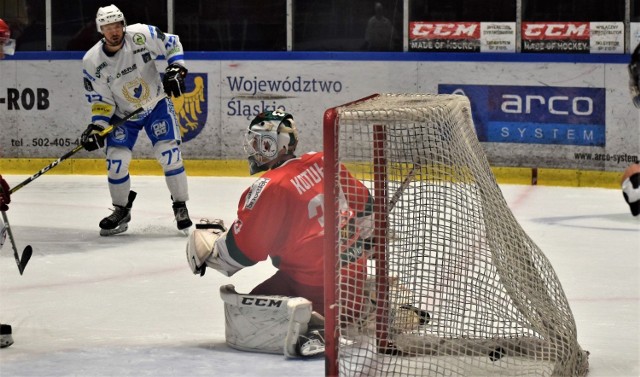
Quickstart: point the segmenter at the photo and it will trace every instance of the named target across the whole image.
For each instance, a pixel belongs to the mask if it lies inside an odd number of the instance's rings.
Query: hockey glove
[[[174,63],[170,65],[166,68],[164,77],[163,78],[163,85],[165,93],[170,97],[173,95],[175,97],[180,97],[185,91],[185,87],[184,78],[186,77],[188,70],[180,65]]]
[[[11,202],[10,195],[10,190],[9,186],[5,180],[0,176],[0,184],[1,188],[0,193],[0,211],[6,211],[9,209],[7,205]]]
[[[104,130],[104,127],[96,124],[89,124],[86,130],[82,133],[80,142],[84,148],[88,151],[93,151],[100,148],[104,147],[105,141],[105,136],[100,136],[99,133]]]

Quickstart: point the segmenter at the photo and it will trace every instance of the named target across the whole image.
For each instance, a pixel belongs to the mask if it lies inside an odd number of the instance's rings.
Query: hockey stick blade
[[[82,145],[78,145],[73,149],[43,168],[39,171],[24,181],[11,188],[9,192],[12,194],[23,187],[55,167],[65,160],[72,156],[81,150],[84,149]],[[107,127],[98,134],[100,136],[105,136],[119,126],[123,124],[131,118],[145,110],[153,108],[159,102],[165,98],[167,98],[165,94],[155,98],[126,116],[113,124]]]
[[[0,211],[5,224],[10,241],[14,254],[14,258],[16,262],[18,268],[21,276],[23,274],[24,270],[32,255],[32,248],[29,244],[24,250],[21,259],[18,253],[15,241],[9,221],[5,211]]]
[[[22,276],[24,270],[32,255],[32,247],[28,244],[23,251],[22,256],[17,262],[19,271]]]

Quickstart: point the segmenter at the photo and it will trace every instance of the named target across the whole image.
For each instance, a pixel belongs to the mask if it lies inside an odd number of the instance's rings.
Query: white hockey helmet
[[[298,140],[298,132],[292,115],[283,111],[282,108],[274,111],[261,113],[257,115],[249,125],[244,141],[244,148],[248,156],[250,167],[250,174],[254,174],[258,172],[268,170],[270,166],[268,164],[284,155],[293,155],[297,146]]]
[[[98,33],[102,33],[101,26],[113,23],[120,22],[126,27],[126,21],[124,16],[122,12],[113,4],[111,5],[99,8],[96,15],[96,25]]]

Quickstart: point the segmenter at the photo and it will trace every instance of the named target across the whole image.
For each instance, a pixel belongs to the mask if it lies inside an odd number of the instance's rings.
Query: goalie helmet
[[[99,8],[96,15],[96,25],[98,33],[102,33],[101,26],[106,25],[118,22],[122,22],[126,28],[126,21],[124,16],[122,12],[113,4],[111,5]]]
[[[9,39],[10,39],[11,34],[9,26],[1,19],[0,20],[0,42],[5,42]]]
[[[294,120],[292,115],[280,109],[270,112],[264,112],[257,115],[249,125],[244,141],[244,147],[245,151],[248,155],[251,175],[261,171],[265,171],[275,166],[272,162],[283,161],[282,156],[287,155],[293,155],[297,146],[298,140],[298,135]]]

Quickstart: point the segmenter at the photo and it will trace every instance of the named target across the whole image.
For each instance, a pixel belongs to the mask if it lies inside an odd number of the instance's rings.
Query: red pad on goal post
[[[409,94],[376,94],[326,110],[323,123],[325,210],[325,375],[417,375],[528,375],[543,376],[562,375],[583,376],[588,370],[588,353],[578,345],[575,321],[559,280],[547,258],[523,230],[507,206],[476,135],[468,97],[455,95]],[[367,275],[356,277],[343,275],[348,261],[340,254],[346,233],[342,227],[339,199],[350,188],[341,186],[339,171],[344,168],[367,186],[374,197],[372,240],[367,241]]]

